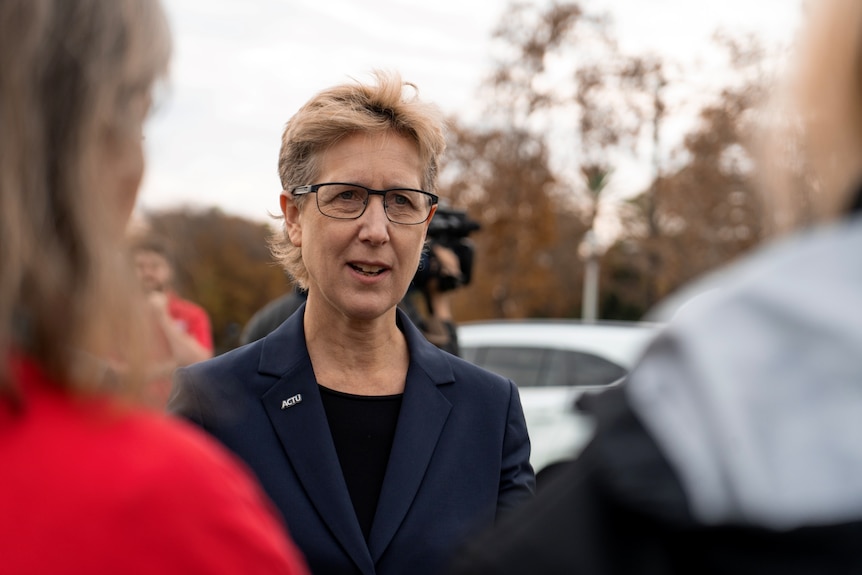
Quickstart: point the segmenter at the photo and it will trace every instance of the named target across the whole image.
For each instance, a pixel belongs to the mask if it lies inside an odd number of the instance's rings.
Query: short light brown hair
[[[104,357],[135,339],[132,323],[134,276],[111,224],[118,221],[114,204],[100,187],[100,160],[112,138],[138,124],[140,111],[134,107],[147,97],[154,82],[165,74],[170,51],[170,34],[159,0],[3,0],[0,4],[0,234],[0,393],[10,394],[9,349],[16,349],[32,357],[61,384],[77,391],[107,383],[88,379],[82,358]]]
[[[374,71],[376,83],[368,84],[357,82],[339,85],[320,92],[305,104],[288,122],[283,133],[278,167],[283,191],[290,192],[294,187],[314,183],[319,174],[321,154],[347,136],[358,133],[377,134],[392,131],[416,142],[423,167],[422,186],[425,191],[436,193],[439,162],[445,147],[445,122],[437,106],[419,100],[416,85],[402,81],[400,74]],[[302,259],[301,250],[290,241],[284,228],[271,241],[272,253],[299,287],[307,288],[308,275]],[[300,208],[306,196],[294,198],[288,197],[288,201],[294,201]]]

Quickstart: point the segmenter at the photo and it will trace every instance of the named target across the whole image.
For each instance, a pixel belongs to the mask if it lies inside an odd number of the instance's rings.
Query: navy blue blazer
[[[396,432],[368,543],[361,532],[341,469],[306,346],[303,327],[304,305],[267,337],[207,361],[177,371],[169,410],[199,425],[246,461],[282,514],[291,533],[315,574],[418,575],[439,573],[470,534],[493,523],[499,514],[531,497],[536,479],[529,463],[530,445],[518,392],[512,382],[444,352],[428,342],[400,309],[397,322],[405,335],[411,357]]]

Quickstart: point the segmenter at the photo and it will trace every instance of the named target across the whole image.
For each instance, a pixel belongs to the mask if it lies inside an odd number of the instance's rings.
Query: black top
[[[363,396],[344,393],[319,386],[330,429],[341,467],[354,508],[365,538],[368,540],[376,509],[394,437],[403,395],[375,396]]]

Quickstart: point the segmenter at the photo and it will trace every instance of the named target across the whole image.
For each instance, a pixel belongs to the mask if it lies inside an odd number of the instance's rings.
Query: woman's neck
[[[393,395],[403,392],[409,360],[409,353],[404,335],[397,327],[395,309],[381,317],[368,321],[339,317],[322,316],[314,306],[307,304],[304,320],[306,343],[316,378],[319,384],[334,390],[361,395]]]

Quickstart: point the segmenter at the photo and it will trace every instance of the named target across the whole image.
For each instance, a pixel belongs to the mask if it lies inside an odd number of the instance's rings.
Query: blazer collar
[[[259,370],[263,374],[278,376],[278,381],[260,398],[290,462],[313,504],[334,535],[364,573],[374,573],[373,565],[383,554],[406,516],[419,489],[452,406],[437,386],[454,383],[454,375],[446,354],[428,341],[401,310],[397,310],[397,321],[406,338],[410,359],[403,400],[389,461],[368,543],[364,539],[344,480],[307,350],[303,326],[305,304],[262,341]]]
[[[277,328],[261,340],[260,362],[258,367],[259,373],[279,376],[299,368],[304,362],[310,362],[307,351],[303,322],[306,303],[303,304]]]

